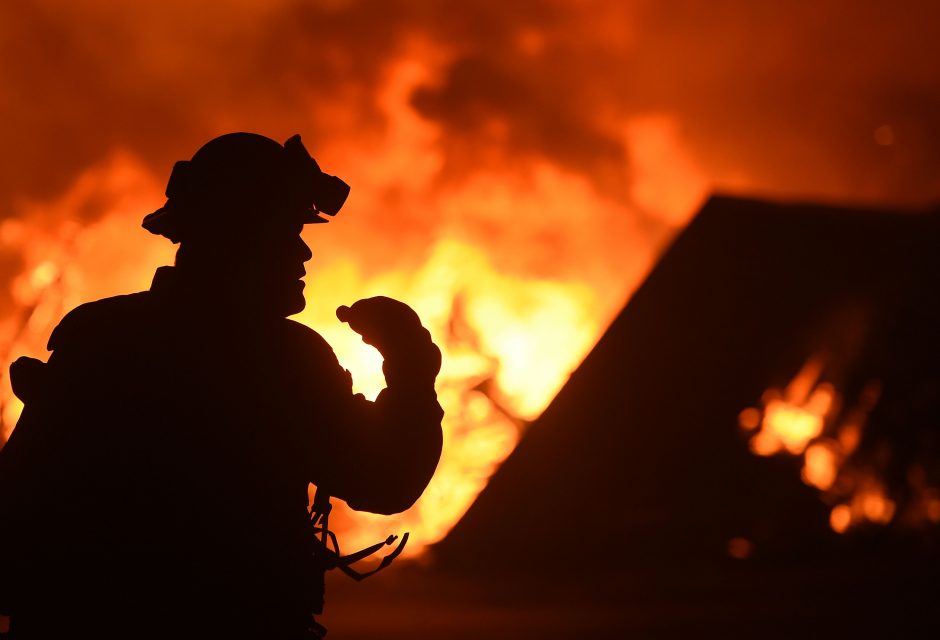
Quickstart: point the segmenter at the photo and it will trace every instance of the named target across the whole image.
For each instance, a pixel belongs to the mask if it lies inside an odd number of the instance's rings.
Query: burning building
[[[725,584],[699,585],[699,596],[747,598],[735,572],[721,565],[746,560],[749,578],[772,576],[757,587],[764,590],[833,590],[823,604],[789,604],[794,631],[812,619],[835,630],[853,626],[838,613],[838,602],[869,601],[877,610],[864,624],[893,625],[917,615],[918,625],[930,617],[924,581],[934,581],[939,529],[935,509],[940,468],[938,303],[940,222],[937,213],[887,213],[713,198],[668,251],[625,309],[437,551],[444,564],[497,567],[568,577],[584,588],[602,569],[680,576],[687,589],[690,576],[724,576]],[[740,409],[764,397],[764,410]],[[821,462],[813,451],[818,447],[832,453]],[[721,626],[736,629],[737,613]],[[781,575],[780,562],[797,572]]]
[[[937,377],[939,214],[860,211],[808,205],[786,205],[713,197],[667,252],[651,274],[441,547],[444,551],[480,540],[490,554],[541,562],[553,542],[532,532],[550,530],[564,504],[578,512],[574,520],[592,534],[579,543],[584,555],[620,548],[613,558],[630,563],[663,562],[652,550],[661,546],[663,556],[724,554],[730,539],[750,539],[758,549],[835,544],[849,524],[880,523],[896,530],[934,528],[938,477]],[[847,508],[858,513],[843,527],[839,514]],[[453,559],[478,557],[478,553],[454,551]],[[830,513],[818,492],[829,491]],[[764,411],[746,407],[763,399]],[[565,557],[579,565],[581,553]]]

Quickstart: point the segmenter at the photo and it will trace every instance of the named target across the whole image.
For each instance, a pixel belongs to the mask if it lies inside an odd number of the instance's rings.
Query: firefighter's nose
[[[308,245],[304,242],[306,241],[300,240],[300,244],[302,248],[301,252],[301,256],[302,262],[306,262],[310,260],[313,256],[312,252]]]

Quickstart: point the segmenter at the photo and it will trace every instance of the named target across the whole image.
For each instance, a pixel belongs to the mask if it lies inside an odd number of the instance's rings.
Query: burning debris
[[[824,492],[826,502],[835,503],[830,512],[830,525],[835,532],[843,533],[851,526],[866,522],[886,524],[893,519],[897,504],[885,495],[885,488],[876,473],[866,472],[864,467],[850,461],[860,444],[867,419],[878,400],[880,385],[874,381],[864,389],[857,403],[846,413],[840,411],[841,399],[832,384],[818,381],[825,364],[821,356],[814,356],[807,361],[793,380],[783,389],[769,388],[762,397],[763,408],[748,408],[739,413],[739,424],[744,430],[755,431],[749,442],[750,450],[761,457],[784,453],[803,457],[803,466],[800,474],[803,482]]]
[[[922,527],[940,523],[940,489],[928,481],[928,473],[921,463],[913,462],[900,485],[889,486],[886,471],[891,458],[898,455],[896,451],[917,444],[891,441],[907,437],[901,432],[874,447],[866,441],[866,426],[881,397],[881,383],[873,380],[863,387],[859,395],[844,411],[841,407],[846,404],[832,383],[819,381],[825,365],[821,356],[812,356],[785,389],[770,388],[762,396],[762,408],[748,408],[739,413],[739,425],[745,430],[753,433],[748,444],[752,452],[761,456],[788,454],[802,457],[802,481],[820,490],[823,501],[831,506],[829,523],[834,532],[843,533],[854,527],[866,524],[887,525],[895,522],[901,527]],[[929,464],[933,470],[931,477],[936,481],[938,458]]]

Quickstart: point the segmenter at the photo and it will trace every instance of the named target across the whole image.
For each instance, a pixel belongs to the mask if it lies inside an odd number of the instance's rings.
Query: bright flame
[[[805,482],[822,490],[826,490],[832,487],[836,479],[839,465],[839,447],[830,442],[818,442],[809,446],[805,452],[805,464],[802,471],[802,477]]]
[[[389,63],[373,104],[385,123],[383,131],[365,133],[338,103],[313,95],[309,107],[313,118],[335,124],[335,133],[315,150],[327,170],[341,174],[355,188],[345,209],[329,226],[304,231],[316,257],[308,266],[307,309],[296,318],[321,333],[353,375],[356,390],[373,399],[384,385],[379,354],[334,317],[335,307],[377,294],[399,298],[414,307],[442,349],[445,362],[436,388],[445,411],[443,456],[435,477],[415,507],[391,518],[336,509],[333,523],[349,548],[372,543],[392,532],[411,531],[410,555],[442,538],[469,506],[498,465],[511,453],[528,423],[539,416],[649,269],[659,248],[684,224],[706,192],[707,183],[685,151],[674,119],[664,115],[643,116],[621,124],[637,174],[630,183],[634,202],[604,193],[587,177],[540,157],[466,170],[458,179],[441,180],[444,167],[440,126],[420,117],[411,104],[414,89],[434,80],[443,54],[414,41],[405,57]],[[155,267],[172,261],[173,246],[138,229],[142,215],[162,204],[163,178],[154,177],[130,152],[116,151],[104,162],[85,170],[60,199],[27,205],[0,225],[0,243],[22,252],[23,267],[12,292],[19,310],[2,319],[8,362],[20,354],[46,358],[45,340],[63,314],[81,302],[147,288]],[[22,407],[2,377],[0,441],[9,433]],[[91,212],[92,224],[74,222],[75,212]],[[625,165],[620,182],[630,177]]]
[[[822,491],[829,501],[838,503],[830,510],[829,525],[836,533],[843,533],[862,523],[889,524],[894,518],[898,506],[888,495],[886,487],[872,468],[847,465],[847,461],[858,448],[867,417],[876,404],[880,395],[880,385],[873,382],[864,387],[857,402],[836,422],[839,399],[832,385],[819,380],[825,368],[825,359],[819,355],[811,356],[785,389],[771,388],[763,396],[763,408],[745,408],[739,415],[739,426],[748,431],[757,430],[750,439],[750,448],[755,454],[767,456],[783,452],[803,456],[802,478],[805,483]],[[910,484],[916,493],[920,493],[924,517],[930,520],[933,491],[920,476],[915,475]]]
[[[864,479],[848,503],[839,504],[833,508],[830,514],[830,524],[836,533],[843,533],[851,527],[867,522],[883,525],[890,523],[894,517],[896,509],[896,503],[886,495],[886,490],[882,483],[870,475]]]
[[[848,505],[843,504],[835,506],[830,513],[830,525],[833,530],[838,533],[843,533],[848,530],[852,519],[851,509]]]
[[[759,431],[750,441],[751,450],[758,455],[767,456],[777,453],[784,449],[793,454],[800,454],[805,450],[808,443],[822,433],[826,418],[833,406],[835,399],[834,391],[830,385],[816,383],[822,370],[822,361],[818,358],[811,358],[784,390],[771,389],[764,396],[765,405]],[[754,413],[739,417],[749,422],[742,422],[742,428],[753,423]]]
[[[348,300],[349,290],[371,295],[381,292],[406,301],[415,308],[443,351],[443,367],[436,386],[445,412],[445,447],[438,470],[421,500],[405,514],[391,518],[348,512],[342,516],[357,525],[347,534],[350,546],[364,545],[387,529],[408,530],[426,545],[440,539],[469,506],[495,468],[510,453],[519,439],[522,422],[538,416],[597,337],[601,328],[590,312],[595,298],[583,285],[537,280],[520,281],[497,272],[480,250],[449,239],[441,242],[417,274],[391,273],[368,279],[349,263],[339,263],[319,271],[311,285],[310,297],[316,301],[297,318],[318,329],[334,347],[341,362],[353,373],[356,390],[373,399],[384,386],[379,355],[333,317],[333,309]]]

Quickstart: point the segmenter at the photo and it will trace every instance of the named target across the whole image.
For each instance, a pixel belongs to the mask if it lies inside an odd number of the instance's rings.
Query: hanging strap
[[[316,553],[319,557],[323,570],[338,568],[349,577],[360,581],[386,568],[402,553],[409,538],[409,532],[405,532],[394,550],[384,557],[375,569],[363,573],[354,569],[352,565],[374,554],[385,546],[391,546],[399,537],[392,534],[384,540],[346,556],[342,555],[336,535],[329,528],[329,517],[332,507],[329,494],[318,487],[310,510],[310,519],[314,532],[314,538],[318,547]]]

